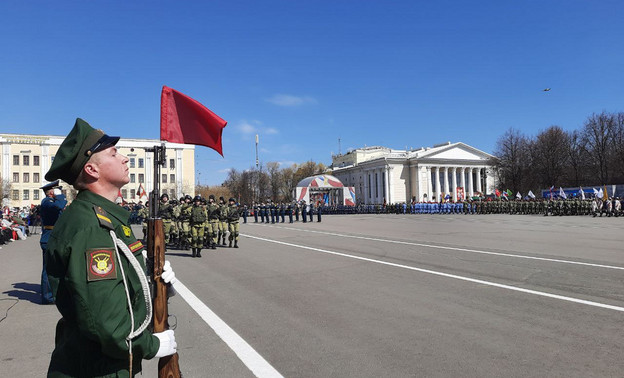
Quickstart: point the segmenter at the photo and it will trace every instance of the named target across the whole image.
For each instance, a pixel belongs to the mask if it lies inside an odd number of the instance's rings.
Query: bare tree
[[[4,178],[0,175],[0,199],[9,198],[11,193],[12,187],[12,183],[8,180]]]
[[[552,126],[547,129],[539,133],[531,144],[531,153],[532,171],[538,175],[537,184],[543,187],[554,185],[564,185],[563,181],[566,169],[569,164],[569,156],[570,143],[568,135],[560,126]]]
[[[529,189],[529,184],[525,182],[527,167],[530,166],[530,149],[529,140],[517,130],[510,128],[497,140],[496,147],[494,154],[498,159],[496,160],[495,171],[498,176],[498,181],[502,186],[502,188],[508,188],[514,191],[525,191]]]
[[[590,172],[593,173],[595,179],[602,185],[608,183],[610,176],[610,171],[609,167],[610,159],[613,154],[611,148],[615,130],[615,116],[602,111],[602,114],[594,114],[588,118],[585,122],[581,133],[584,147],[587,153],[589,158],[588,162],[591,168]]]
[[[270,189],[271,199],[274,201],[280,201],[281,183],[281,173],[279,168],[280,164],[277,162],[268,162],[267,165],[267,171],[269,178]]]
[[[614,115],[614,126],[612,144],[611,142],[613,153],[613,163],[614,167],[613,171],[616,176],[614,179],[619,182],[624,181],[624,113],[621,112]]]
[[[584,180],[586,169],[586,149],[582,143],[582,139],[579,131],[573,131],[567,134],[569,143],[568,154],[569,168],[566,182],[570,185],[575,186],[580,186],[588,184]]]

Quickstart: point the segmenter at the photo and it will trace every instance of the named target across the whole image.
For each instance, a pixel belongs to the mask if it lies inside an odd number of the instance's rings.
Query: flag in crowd
[[[520,200],[521,199],[522,199],[521,193],[519,192],[517,192],[516,197],[516,199]]]
[[[585,197],[585,194],[582,188],[583,187],[580,187],[579,192],[581,199],[583,200],[587,199]]]
[[[560,187],[559,192],[559,196],[564,199],[567,199],[567,196],[565,192],[562,188],[563,187]]]
[[[608,200],[608,195],[606,185],[604,185],[604,189],[602,197],[604,201]]]
[[[532,191],[531,190],[528,192],[528,196],[533,199],[537,198],[536,197]]]

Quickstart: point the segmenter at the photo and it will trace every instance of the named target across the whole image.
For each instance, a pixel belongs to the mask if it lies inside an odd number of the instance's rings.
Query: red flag
[[[163,86],[161,97],[161,118],[160,139],[171,142],[201,145],[212,148],[223,156],[222,149],[222,130],[226,126],[227,122],[214,113],[197,101],[167,86]]]

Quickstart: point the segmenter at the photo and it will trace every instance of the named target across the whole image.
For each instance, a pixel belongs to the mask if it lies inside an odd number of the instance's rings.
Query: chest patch
[[[117,279],[117,269],[113,250],[99,249],[94,250],[88,250],[86,256],[88,277],[88,281],[93,281],[111,279]]]

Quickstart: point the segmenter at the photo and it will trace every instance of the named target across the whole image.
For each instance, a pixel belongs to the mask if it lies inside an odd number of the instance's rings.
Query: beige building
[[[51,164],[64,136],[13,134],[0,134],[0,157],[3,203],[13,207],[21,207],[40,203],[44,193],[39,188],[47,183],[44,177]],[[174,199],[186,194],[194,195],[195,181],[195,146],[165,142],[166,150],[166,165],[161,168],[160,184],[161,193],[167,193]],[[128,157],[130,182],[122,188],[122,197],[128,202],[145,201],[145,197],[139,198],[137,194],[140,186],[148,193],[152,190],[154,181],[153,154],[144,150],[162,142],[154,139],[122,139],[116,144],[120,152]],[[65,182],[62,189],[71,201],[76,192]]]
[[[490,194],[496,185],[492,167],[492,155],[460,142],[456,143],[447,142],[431,147],[422,148],[415,150],[396,150],[380,146],[359,148],[344,154],[333,156],[331,171],[344,185],[355,188],[356,200],[358,204],[375,204],[420,201],[438,201],[448,195],[453,201],[479,194]]]

